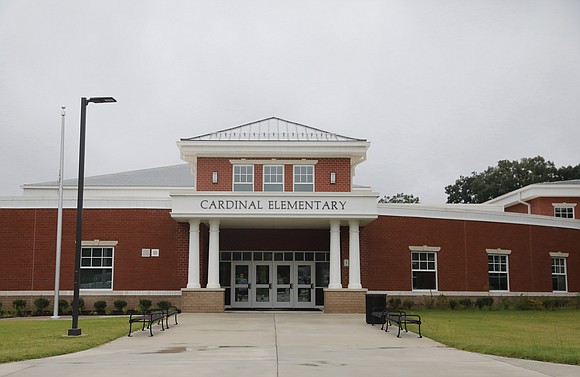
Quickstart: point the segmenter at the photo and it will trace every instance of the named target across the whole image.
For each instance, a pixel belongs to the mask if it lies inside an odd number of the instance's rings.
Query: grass
[[[79,323],[83,336],[77,337],[65,337],[71,325],[71,320],[52,320],[43,318],[7,319],[0,320],[0,363],[40,358],[76,352],[92,348],[111,341],[127,334],[128,325],[127,318],[123,316],[106,317],[85,319],[81,317]]]
[[[420,310],[412,312],[421,315],[423,323],[422,328],[423,335],[444,344],[458,349],[481,353],[517,358],[552,362],[565,364],[580,365],[580,310],[536,311],[520,311],[460,310],[456,311],[444,310]]]

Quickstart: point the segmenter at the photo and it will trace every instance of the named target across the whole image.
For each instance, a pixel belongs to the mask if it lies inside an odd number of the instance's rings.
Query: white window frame
[[[509,292],[510,290],[509,262],[509,255],[511,254],[511,250],[499,249],[486,249],[488,256],[488,285],[491,273],[498,274],[505,274],[506,280],[506,289],[491,289],[491,287],[487,288],[491,292]],[[500,257],[505,258],[505,271],[495,270],[491,271],[489,267],[489,256]]]
[[[263,192],[284,192],[284,180],[285,170],[284,165],[273,165],[267,164],[269,165],[263,165]],[[275,181],[277,182],[266,182],[268,177],[275,177],[276,179],[281,178],[281,182]],[[272,172],[267,172],[267,170],[271,170],[273,168],[280,169],[281,173],[276,172],[272,174]],[[281,189],[272,190],[268,189],[267,190],[268,186],[272,187],[281,185]]]
[[[568,253],[554,252],[550,253],[551,258],[552,280],[553,281],[554,276],[564,276],[564,280],[565,288],[564,290],[553,290],[553,283],[552,281],[552,286],[553,292],[558,293],[564,293],[568,292],[567,271],[567,258],[569,255]],[[563,262],[563,264],[557,267],[563,267],[563,272],[555,272],[554,266],[554,260],[559,260]]]
[[[575,209],[576,203],[552,203],[552,204],[554,208],[554,217],[568,219],[574,219],[575,217]],[[564,214],[568,214],[572,216],[562,216]]]
[[[437,247],[429,246],[423,245],[425,246],[409,246],[411,253],[411,283],[412,291],[417,291],[421,292],[430,291],[438,291],[438,253],[441,249],[441,247]],[[424,272],[433,272],[435,275],[435,288],[414,288],[413,281],[413,274],[415,271]],[[433,261],[426,260],[427,264],[431,263],[435,264],[433,269],[426,268],[428,269],[421,268],[415,269],[413,267],[413,253],[418,255],[423,254],[431,254],[435,256]]]
[[[254,164],[237,164],[232,167],[233,171],[232,178],[232,190],[235,192],[254,192]],[[245,187],[249,187],[251,184],[251,190],[244,190],[236,189],[236,185],[239,185],[238,188]],[[243,177],[247,178],[245,179],[251,178],[251,182],[247,181],[243,182],[244,181],[237,181],[237,179]],[[246,173],[241,173],[242,168],[246,168]],[[251,170],[251,174],[247,172],[247,169]],[[238,172],[235,171],[238,170]]]
[[[82,281],[82,274],[83,270],[106,269],[110,269],[111,273],[111,283],[110,288],[98,287],[94,288],[86,287],[80,287],[81,290],[94,291],[100,290],[101,291],[112,291],[114,287],[114,272],[115,248],[119,241],[107,241],[95,240],[93,241],[82,241],[81,246],[81,264],[80,269],[81,279]],[[103,266],[101,262],[101,266],[93,266],[92,261],[97,258],[92,257],[93,249],[103,249],[102,254],[100,258],[102,262],[105,258],[110,259],[104,256],[104,249],[111,249],[111,262],[110,266]],[[91,257],[83,257],[84,250],[91,249]],[[83,266],[83,261],[88,259],[91,261],[89,266]]]
[[[293,166],[293,191],[296,192],[315,192],[315,172],[314,165],[297,164]],[[306,182],[297,182],[296,178],[297,176],[296,169],[298,168],[299,169],[304,168],[311,169],[312,171],[312,182],[310,183]],[[313,190],[296,190],[297,186],[299,187],[302,186],[302,187],[311,186]],[[297,174],[302,176],[302,173]],[[307,176],[309,175],[304,175]]]

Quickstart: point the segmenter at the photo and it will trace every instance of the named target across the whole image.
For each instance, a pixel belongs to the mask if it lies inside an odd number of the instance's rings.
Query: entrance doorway
[[[226,307],[235,308],[267,309],[288,308],[314,308],[323,306],[323,289],[328,286],[328,253],[318,252],[220,252],[220,285],[226,289]]]

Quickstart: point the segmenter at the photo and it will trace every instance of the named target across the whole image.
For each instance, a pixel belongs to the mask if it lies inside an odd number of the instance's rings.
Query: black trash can
[[[366,308],[366,324],[373,324],[376,320],[373,319],[372,314],[373,311],[381,311],[386,309],[386,294],[369,294],[367,293],[365,298]]]

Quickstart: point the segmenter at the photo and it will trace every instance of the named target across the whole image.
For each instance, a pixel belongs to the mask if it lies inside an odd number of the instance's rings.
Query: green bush
[[[12,302],[15,313],[18,316],[22,316],[23,314],[23,309],[24,309],[26,305],[26,301],[22,299],[17,299]]]
[[[140,299],[139,302],[139,310],[143,313],[147,312],[150,308],[152,305],[152,301],[148,299]]]
[[[459,300],[459,303],[463,308],[468,309],[472,308],[473,307],[473,303],[471,299],[468,298],[464,298]]]
[[[493,304],[494,300],[493,297],[487,296],[489,297],[481,297],[476,300],[475,304],[477,307],[477,308],[481,309],[485,307],[491,308]]]
[[[449,301],[449,307],[451,310],[455,310],[457,308],[458,302],[456,300],[452,299],[450,300]]]
[[[401,300],[402,299],[393,297],[388,300],[389,306],[388,304],[389,309],[393,309],[393,310],[401,308]]]
[[[499,307],[504,310],[508,310],[514,306],[513,304],[513,300],[509,297],[502,297],[500,298]]]
[[[41,314],[46,310],[50,303],[49,300],[42,297],[40,297],[34,301],[34,305],[36,309],[35,312],[37,314]]]
[[[113,302],[115,308],[119,311],[123,311],[123,309],[127,306],[127,302],[124,300],[117,300]]]
[[[413,308],[415,305],[414,301],[409,299],[405,299],[403,302],[403,308],[409,310],[413,309]]]
[[[93,305],[98,314],[103,314],[107,305],[108,304],[104,301],[100,300],[101,301],[96,301]]]
[[[157,307],[160,309],[164,310],[168,310],[171,305],[171,302],[167,301],[160,301],[158,302],[157,303]]]
[[[58,307],[59,313],[63,313],[69,308],[69,304],[66,300],[62,299],[59,299],[58,303]]]
[[[449,306],[449,301],[447,297],[445,295],[441,294],[442,295],[437,296],[435,303],[435,308],[440,309],[447,309]]]
[[[85,303],[83,298],[79,298],[78,303],[78,308],[79,312],[81,312],[85,310]],[[71,309],[73,307],[74,299],[70,302]]]

